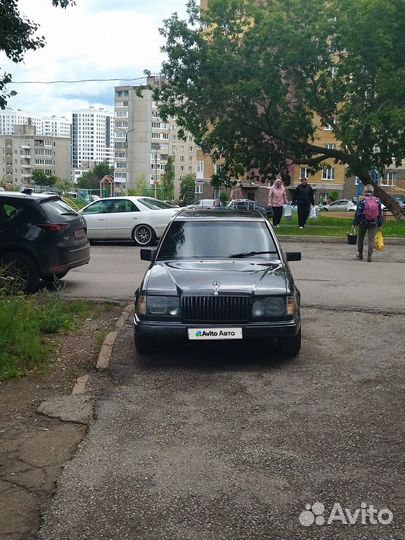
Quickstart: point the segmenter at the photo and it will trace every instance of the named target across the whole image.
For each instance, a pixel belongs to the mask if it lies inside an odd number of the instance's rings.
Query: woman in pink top
[[[278,226],[281,220],[283,209],[283,205],[287,203],[287,196],[285,187],[281,179],[277,178],[274,183],[270,190],[269,199],[269,206],[271,206],[273,211],[273,226],[276,227]]]

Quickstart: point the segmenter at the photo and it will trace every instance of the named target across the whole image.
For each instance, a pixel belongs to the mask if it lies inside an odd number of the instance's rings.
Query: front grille
[[[183,296],[181,302],[183,320],[191,322],[243,322],[250,320],[251,308],[251,302],[250,297],[220,296]]]

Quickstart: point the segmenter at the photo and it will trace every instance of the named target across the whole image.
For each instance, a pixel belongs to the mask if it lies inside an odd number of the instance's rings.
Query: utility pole
[[[157,197],[157,149],[156,147],[154,156],[155,160],[155,172],[154,189],[154,195],[156,199]]]

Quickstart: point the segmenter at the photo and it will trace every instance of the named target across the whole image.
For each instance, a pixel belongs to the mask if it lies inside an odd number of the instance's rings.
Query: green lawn
[[[309,236],[332,236],[345,238],[347,234],[350,230],[353,218],[352,214],[347,217],[332,217],[320,215],[317,219],[308,219],[306,229],[299,229],[296,213],[291,220],[283,218],[281,224],[276,230],[278,236],[286,235]],[[405,237],[405,223],[394,220],[390,220],[385,222],[382,229],[385,237]]]

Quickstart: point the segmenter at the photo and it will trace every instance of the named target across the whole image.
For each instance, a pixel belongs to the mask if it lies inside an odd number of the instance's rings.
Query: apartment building
[[[112,166],[114,162],[114,116],[112,112],[102,108],[97,109],[91,106],[90,108],[73,111],[72,116],[72,169],[78,169],[82,168],[84,163],[90,162],[95,163],[106,162]]]
[[[191,135],[186,133],[185,141],[178,136],[178,128],[174,119],[170,117],[166,123],[160,116],[158,103],[153,100],[153,91],[149,89],[142,89],[142,96],[138,95],[139,87],[133,86],[120,86],[115,88],[115,161],[114,180],[116,187],[123,189],[135,189],[137,181],[143,176],[149,186],[158,185],[162,177],[169,155],[174,156],[175,172],[175,197],[179,197],[180,179],[187,174],[196,174],[197,164],[197,148]],[[149,77],[147,83],[152,87],[160,84],[160,77]]]
[[[69,179],[70,173],[71,139],[67,137],[55,137],[36,134],[34,125],[22,125],[15,128],[16,133],[9,135],[0,135],[0,181],[15,187],[25,186],[32,183],[32,172],[37,169],[42,170],[48,175],[54,175],[62,179]]]
[[[0,135],[12,135],[15,130],[15,126],[27,125],[29,124],[35,127],[36,134],[41,135],[45,135],[55,137],[62,137],[69,138],[71,130],[71,121],[65,118],[65,117],[53,115],[46,116],[33,114],[28,112],[8,108],[4,110],[0,110]]]

